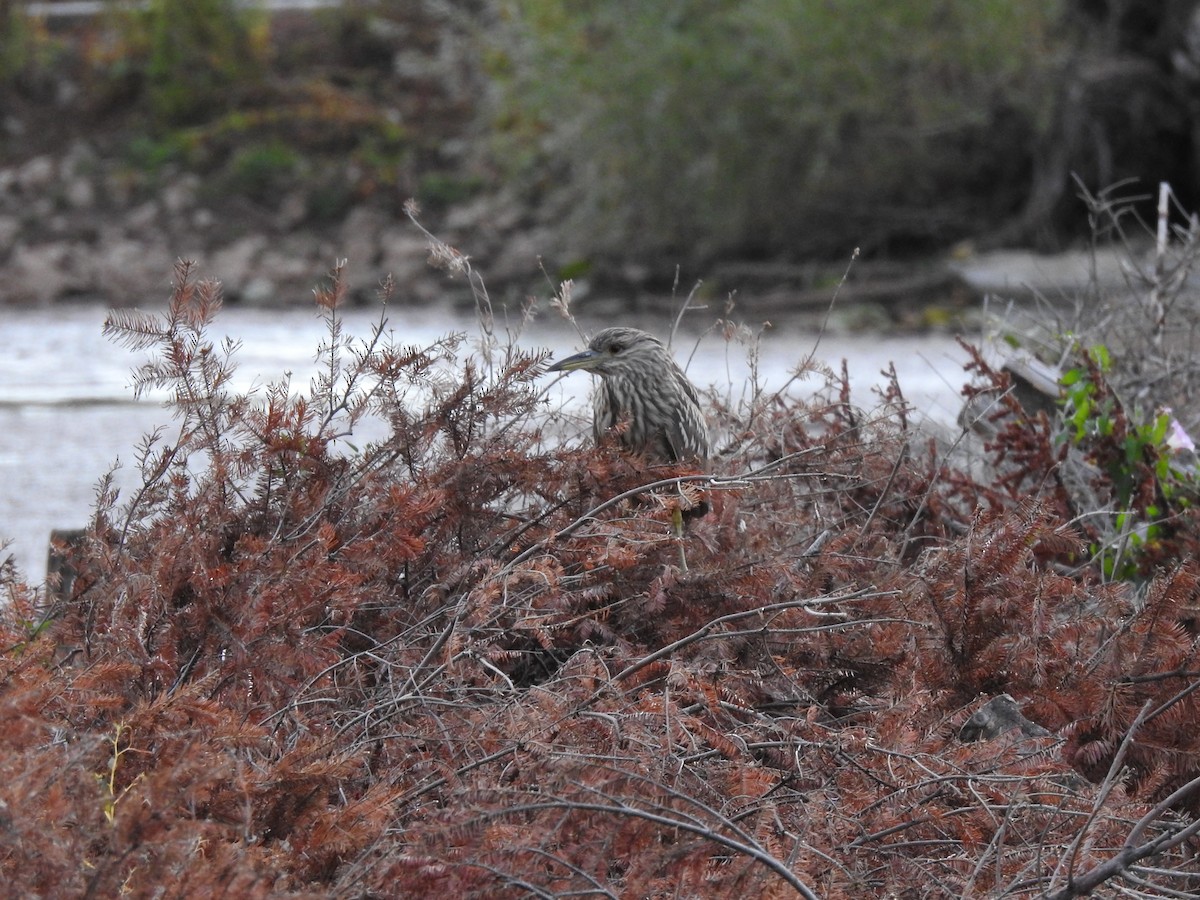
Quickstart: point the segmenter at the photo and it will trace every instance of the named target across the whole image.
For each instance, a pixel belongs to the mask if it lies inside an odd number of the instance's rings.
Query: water
[[[138,442],[154,427],[173,423],[160,398],[133,399],[131,371],[142,358],[101,335],[106,309],[95,304],[41,309],[0,310],[0,540],[11,539],[9,549],[25,579],[39,584],[44,578],[47,541],[50,529],[83,527],[89,520],[99,479],[119,460],[117,482],[125,495],[138,483],[133,465]],[[949,423],[957,415],[965,354],[949,336],[823,336],[816,356],[836,368],[848,357],[856,404],[869,408],[875,402],[868,389],[884,380],[879,372],[894,361],[904,392],[921,417]],[[229,336],[242,342],[235,388],[242,391],[292,373],[292,386],[304,392],[316,371],[315,352],[328,331],[314,310],[258,310],[231,308],[221,311],[210,337]],[[716,385],[723,393],[741,396],[749,372],[744,349],[711,336],[702,340],[691,360],[689,374],[699,386]],[[814,333],[787,326],[775,328],[764,337],[758,374],[768,388],[779,388],[814,345]],[[426,344],[450,332],[479,333],[475,322],[440,310],[390,310],[389,326],[403,344]],[[580,340],[567,323],[547,316],[530,324],[517,343],[528,349],[549,348],[560,357],[579,348]],[[561,380],[550,395],[550,403],[583,408],[590,388],[589,377],[579,373]],[[377,310],[348,310],[344,317],[346,333],[366,338],[379,315]],[[664,321],[637,323],[661,334],[670,329]],[[681,359],[691,353],[692,336],[676,344]],[[799,392],[813,389],[811,378],[793,388]],[[589,330],[603,326],[604,322],[583,322]]]

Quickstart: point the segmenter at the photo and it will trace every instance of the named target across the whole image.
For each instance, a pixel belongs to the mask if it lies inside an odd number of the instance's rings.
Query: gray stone
[[[132,209],[125,215],[125,224],[129,232],[136,233],[156,230],[159,216],[159,208],[156,202],[151,201],[142,204]]]
[[[251,274],[268,243],[267,236],[256,234],[241,238],[211,253],[207,265],[201,266],[207,276],[219,279],[231,290],[240,293],[245,284],[250,280]]]
[[[383,275],[391,274],[397,285],[402,287],[431,276],[434,270],[428,265],[429,241],[414,228],[405,228],[401,226],[393,226],[384,230],[379,237],[380,251],[380,267]]]
[[[425,47],[406,48],[394,54],[392,65],[394,74],[399,78],[433,82],[437,84],[442,92],[450,99],[469,97],[474,87],[470,77],[469,67],[462,65],[462,60],[469,56],[466,36],[449,29],[439,29],[437,44],[430,53]]]
[[[74,80],[63,78],[57,83],[55,91],[55,98],[57,105],[61,108],[66,109],[74,104],[81,93],[81,88]]]
[[[21,225],[20,221],[16,216],[6,215],[0,215],[0,258],[3,258],[16,240],[21,230]]]
[[[51,235],[65,239],[70,238],[74,223],[73,218],[62,213],[55,213],[48,216],[39,218],[40,231],[42,235]]]
[[[68,149],[61,159],[60,169],[63,175],[93,175],[97,172],[100,161],[96,152],[90,144],[83,140],[76,140]]]
[[[1025,717],[1015,699],[1006,693],[992,698],[972,715],[960,730],[959,739],[965,743],[983,740],[991,740],[1009,731],[1018,730],[1025,737],[1041,737],[1051,734],[1047,729]]]
[[[259,302],[272,305],[291,305],[311,302],[312,290],[332,265],[332,261],[320,258],[320,245],[316,238],[306,235],[298,234],[288,236],[274,243],[262,253],[255,270],[255,275],[273,284],[274,289],[271,295],[261,300],[253,300],[246,295],[247,302]]]
[[[483,196],[457,204],[447,212],[445,223],[446,229],[457,233],[475,232],[489,225],[496,212],[495,206],[491,198],[486,196]]]
[[[250,279],[240,290],[240,298],[249,305],[263,306],[278,305],[279,288],[271,279],[261,276]]]
[[[299,191],[292,191],[285,195],[280,204],[277,216],[276,226],[280,229],[286,231],[301,225],[307,216],[307,202],[304,194]]]
[[[0,301],[9,302],[46,304],[52,302],[71,290],[80,288],[79,280],[74,274],[73,248],[67,241],[30,245],[18,245],[13,252],[8,264],[0,270]]]
[[[168,291],[175,257],[162,239],[148,240],[122,236],[116,228],[106,231],[80,262],[85,291],[103,296],[114,305],[139,305],[160,300]]]
[[[1101,289],[1123,289],[1127,282],[1127,254],[1118,249],[1101,248],[1093,254],[1087,251],[1070,251],[1055,255],[1042,255],[1022,250],[995,251],[948,262],[947,268],[978,293],[1005,296],[1033,294],[1057,298],[1061,293],[1084,288],[1094,280]]]
[[[48,221],[55,214],[56,202],[47,194],[38,194],[26,199],[21,208],[26,222],[39,223]]]
[[[355,208],[347,215],[340,230],[341,246],[338,252],[357,271],[361,273],[378,266],[380,255],[379,234],[391,224],[391,218],[382,212],[369,206],[362,205]]]
[[[103,176],[104,192],[110,203],[117,208],[123,208],[131,202],[136,186],[136,179],[127,172],[120,169],[116,169]]]
[[[53,158],[47,155],[41,155],[27,161],[16,170],[16,183],[23,192],[30,194],[48,190],[57,177],[57,167]]]
[[[94,205],[96,197],[95,185],[90,177],[77,175],[70,178],[67,182],[64,191],[64,197],[68,205],[75,209],[88,209]]]
[[[482,268],[485,278],[496,282],[507,281],[528,281],[541,277],[538,264],[544,259],[547,270],[553,273],[557,266],[551,261],[571,258],[563,249],[561,239],[550,227],[536,227],[511,234],[503,245],[496,251],[489,254]]]
[[[160,198],[163,208],[170,214],[174,216],[180,216],[194,205],[200,182],[198,175],[187,173],[174,179],[164,187],[160,194]]]

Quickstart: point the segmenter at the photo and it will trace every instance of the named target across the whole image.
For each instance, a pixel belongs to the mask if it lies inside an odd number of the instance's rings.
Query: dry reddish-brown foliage
[[[35,593],[6,576],[0,770],[0,875],[15,895],[284,897],[1073,896],[1115,877],[1143,896],[1180,896],[1200,886],[1193,855],[1200,755],[1199,569],[1182,557],[1143,587],[1103,582],[1082,560],[1084,536],[1068,522],[1053,480],[1054,451],[1037,420],[1012,424],[993,450],[1024,469],[1001,483],[979,484],[910,428],[898,386],[870,417],[853,407],[844,376],[814,402],[762,396],[749,410],[716,408],[731,440],[707,489],[715,511],[690,525],[683,572],[671,524],[674,488],[608,504],[620,492],[692,472],[646,469],[609,448],[574,451],[545,443],[536,382],[541,361],[511,349],[465,359],[455,338],[422,349],[391,345],[383,329],[350,348],[337,330],[336,288],[321,297],[329,318],[328,374],[307,398],[280,385],[253,399],[228,393],[229,349],[210,346],[204,330],[219,306],[218,290],[182,271],[167,315],[114,314],[109,329],[126,343],[158,350],[138,384],[170,386],[181,423],[176,437],[146,441],[143,489],[120,507],[103,495],[70,595],[44,617]],[[962,742],[958,730],[988,698],[1007,692],[1051,735]],[[390,436],[356,451],[336,439],[369,414],[386,418]]]

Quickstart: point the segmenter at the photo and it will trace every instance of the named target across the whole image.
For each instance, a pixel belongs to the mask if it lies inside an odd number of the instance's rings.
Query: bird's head
[[[640,360],[667,355],[665,349],[659,339],[644,331],[626,327],[610,327],[600,331],[593,336],[586,350],[562,360],[549,367],[549,372],[584,370],[603,376],[633,371]]]

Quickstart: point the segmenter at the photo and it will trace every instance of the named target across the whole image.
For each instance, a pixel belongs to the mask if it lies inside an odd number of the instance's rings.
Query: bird
[[[661,341],[650,333],[630,327],[609,327],[595,333],[585,350],[553,364],[547,371],[556,372],[587,371],[600,377],[601,382],[594,395],[593,431],[597,443],[618,424],[627,423],[626,429],[619,432],[619,442],[626,450],[641,455],[652,464],[693,463],[704,468],[708,462],[709,446],[707,428],[697,392]]]
[[[623,423],[625,427],[617,432],[622,447],[645,458],[651,464],[692,464],[706,469],[710,444],[704,415],[700,407],[698,393],[662,342],[650,333],[630,327],[608,327],[594,334],[585,350],[549,366],[548,372],[589,371],[601,379],[593,398],[593,426],[595,441],[600,444],[606,433]],[[687,573],[688,565],[683,543],[685,520],[705,516],[710,504],[704,499],[672,509],[672,522],[679,549],[680,569]]]

